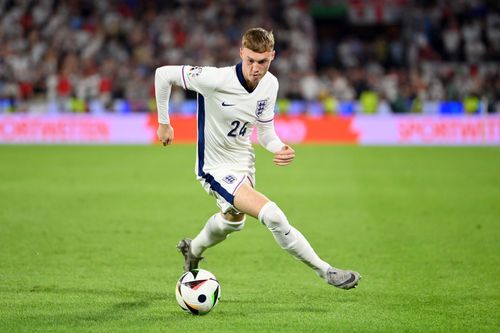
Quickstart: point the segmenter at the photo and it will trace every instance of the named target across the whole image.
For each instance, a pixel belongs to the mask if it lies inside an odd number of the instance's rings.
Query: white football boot
[[[358,282],[361,278],[361,275],[357,272],[347,270],[343,270],[331,267],[327,270],[326,277],[326,282],[338,288],[345,289],[349,289],[357,287]]]
[[[183,268],[185,272],[187,272],[198,268],[199,262],[199,261],[203,259],[203,257],[197,257],[192,254],[191,249],[191,245],[190,247],[192,240],[190,239],[187,238],[180,240],[177,246],[177,249],[181,252],[184,257],[184,266]]]

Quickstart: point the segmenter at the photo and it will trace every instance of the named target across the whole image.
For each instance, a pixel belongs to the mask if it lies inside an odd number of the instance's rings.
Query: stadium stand
[[[340,102],[359,101],[361,112],[372,113],[381,112],[380,103],[386,105],[385,111],[394,113],[421,112],[423,103],[441,102],[440,113],[469,112],[500,112],[500,9],[495,1],[465,1],[355,0],[207,1],[199,0],[153,1],[125,0],[121,1],[55,0],[0,0],[0,112],[148,112],[154,110],[153,72],[156,67],[167,64],[187,64],[225,66],[238,62],[239,35],[248,27],[261,26],[275,31],[277,56],[271,70],[280,78],[281,89],[278,103],[281,112],[294,113],[293,101],[322,102],[317,113],[338,112],[347,114],[360,111],[350,107],[336,108]],[[174,110],[192,112],[182,101],[194,97],[178,89],[171,100],[183,106]]]

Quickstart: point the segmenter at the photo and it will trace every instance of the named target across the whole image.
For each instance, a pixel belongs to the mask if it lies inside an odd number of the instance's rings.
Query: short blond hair
[[[259,28],[252,28],[247,30],[244,34],[242,38],[242,47],[249,49],[252,51],[260,53],[271,51],[274,49],[274,37],[272,31],[268,31],[262,28],[258,27]]]

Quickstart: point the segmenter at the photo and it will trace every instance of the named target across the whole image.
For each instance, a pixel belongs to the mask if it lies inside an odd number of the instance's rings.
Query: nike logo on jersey
[[[222,102],[222,106],[233,106],[236,104],[229,104],[225,102]]]

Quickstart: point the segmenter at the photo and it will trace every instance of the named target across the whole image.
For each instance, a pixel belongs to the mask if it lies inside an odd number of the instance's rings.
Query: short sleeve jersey
[[[197,121],[198,131],[196,171],[198,177],[209,177],[210,172],[219,168],[226,168],[236,171],[254,173],[255,156],[250,137],[256,122],[264,123],[273,121],[274,115],[274,109],[278,88],[278,81],[275,76],[268,72],[264,76],[253,91],[249,89],[243,77],[242,63],[235,66],[219,68],[182,66],[182,83],[185,89],[193,90],[198,93],[198,106]]]

